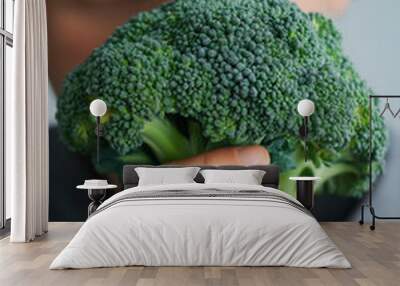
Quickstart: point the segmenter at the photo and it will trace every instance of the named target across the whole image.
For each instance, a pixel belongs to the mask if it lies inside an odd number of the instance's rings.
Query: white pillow
[[[207,169],[200,172],[204,178],[206,184],[211,183],[227,183],[240,184],[257,185],[261,185],[264,176],[266,172],[261,170],[219,170]]]
[[[138,186],[154,185],[177,184],[191,183],[195,183],[194,179],[199,172],[200,168],[196,167],[169,168],[168,167],[156,168],[137,167],[135,170],[138,175],[139,179]]]

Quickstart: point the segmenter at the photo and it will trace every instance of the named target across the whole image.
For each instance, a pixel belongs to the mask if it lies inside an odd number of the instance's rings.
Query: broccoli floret
[[[178,0],[152,11],[142,13],[117,29],[105,44],[93,51],[92,55],[66,77],[63,93],[59,98],[57,118],[64,140],[73,150],[92,155],[95,149],[93,131],[95,122],[88,112],[89,102],[95,98],[101,98],[108,104],[109,111],[102,121],[105,127],[105,137],[101,145],[109,149],[110,159],[119,162],[118,166],[125,163],[164,163],[188,157],[219,146],[258,144],[265,145],[272,155],[272,160],[284,169],[282,179],[292,174],[310,173],[324,176],[317,191],[359,195],[366,190],[368,150],[368,96],[371,92],[342,52],[340,35],[329,20],[320,15],[302,13],[297,6],[286,0]],[[311,118],[310,150],[312,161],[302,164],[302,146],[297,134],[302,119],[296,114],[297,103],[305,98],[314,100],[317,110]],[[384,120],[377,118],[373,156],[375,177],[380,173],[386,146],[387,137],[382,126]],[[340,190],[333,182],[340,183]]]

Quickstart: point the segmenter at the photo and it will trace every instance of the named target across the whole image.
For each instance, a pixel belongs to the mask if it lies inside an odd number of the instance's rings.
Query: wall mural
[[[267,0],[231,1],[221,0],[178,1],[162,4],[169,1],[149,1],[142,7],[138,4],[139,11],[149,10],[129,19],[127,9],[120,13],[122,17],[108,20],[111,24],[103,31],[108,31],[117,23],[122,25],[107,35],[107,40],[103,43],[104,34],[93,31],[94,39],[83,39],[83,50],[71,61],[59,57],[57,43],[66,39],[52,41],[52,27],[49,25],[50,51],[50,75],[58,93],[57,113],[58,129],[62,141],[69,149],[90,159],[96,171],[116,183],[120,182],[122,166],[126,164],[244,165],[277,163],[283,171],[280,188],[294,195],[294,185],[288,180],[289,176],[311,175],[323,178],[315,185],[318,196],[330,195],[360,199],[368,189],[368,95],[373,93],[341,49],[341,36],[331,20],[319,14],[302,12],[297,5],[289,1]],[[373,158],[374,166],[374,180],[380,175],[388,141],[383,119],[378,116],[375,128]],[[311,118],[308,139],[308,162],[304,161],[303,143],[299,135],[302,118],[297,113],[297,103],[304,98],[314,101],[316,110]],[[98,98],[107,103],[107,112],[101,119],[103,130],[100,161],[96,161],[96,119],[89,112],[89,103]],[[55,4],[49,3],[49,22],[58,23],[51,14]],[[65,10],[72,9],[73,3],[65,4]],[[93,19],[102,13],[92,12]],[[77,61],[81,64],[71,68],[72,63]]]

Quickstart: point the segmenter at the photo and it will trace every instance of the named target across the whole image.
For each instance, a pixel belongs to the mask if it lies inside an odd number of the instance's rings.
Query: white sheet
[[[280,266],[350,268],[350,264],[313,217],[290,205],[260,199],[230,198],[158,198],[135,201],[126,201],[110,206],[87,220],[70,243],[52,263],[49,269],[105,267],[134,265],[157,266]],[[262,190],[269,193],[281,195],[294,201],[289,195],[275,189],[251,185],[207,184],[180,184],[176,185],[135,187],[124,191],[105,201],[100,208],[104,207],[121,197],[132,192],[155,190],[204,190],[204,188],[214,188],[220,190]]]

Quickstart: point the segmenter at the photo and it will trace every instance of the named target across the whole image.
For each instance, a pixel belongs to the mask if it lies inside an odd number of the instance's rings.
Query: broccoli
[[[94,50],[88,59],[67,76],[62,94],[59,98],[57,116],[63,140],[72,150],[86,154],[93,154],[95,149],[94,120],[87,110],[92,99],[101,98],[107,103],[110,111],[101,119],[105,129],[103,145],[105,159],[97,168],[103,172],[120,172],[121,165],[128,163],[144,163],[161,164],[195,155],[222,146],[257,144],[265,146],[271,153],[273,162],[282,167],[282,188],[292,193],[293,187],[285,184],[289,175],[318,175],[323,178],[316,191],[356,196],[362,195],[368,183],[368,96],[371,92],[342,52],[340,35],[331,21],[318,14],[306,14],[287,0],[177,0],[152,11],[139,14],[117,29],[102,46]],[[303,163],[302,145],[298,132],[302,118],[296,115],[296,104],[303,98],[314,100],[317,110],[311,118],[310,152],[311,161]],[[373,145],[374,178],[381,174],[387,139],[382,119],[378,118]]]

